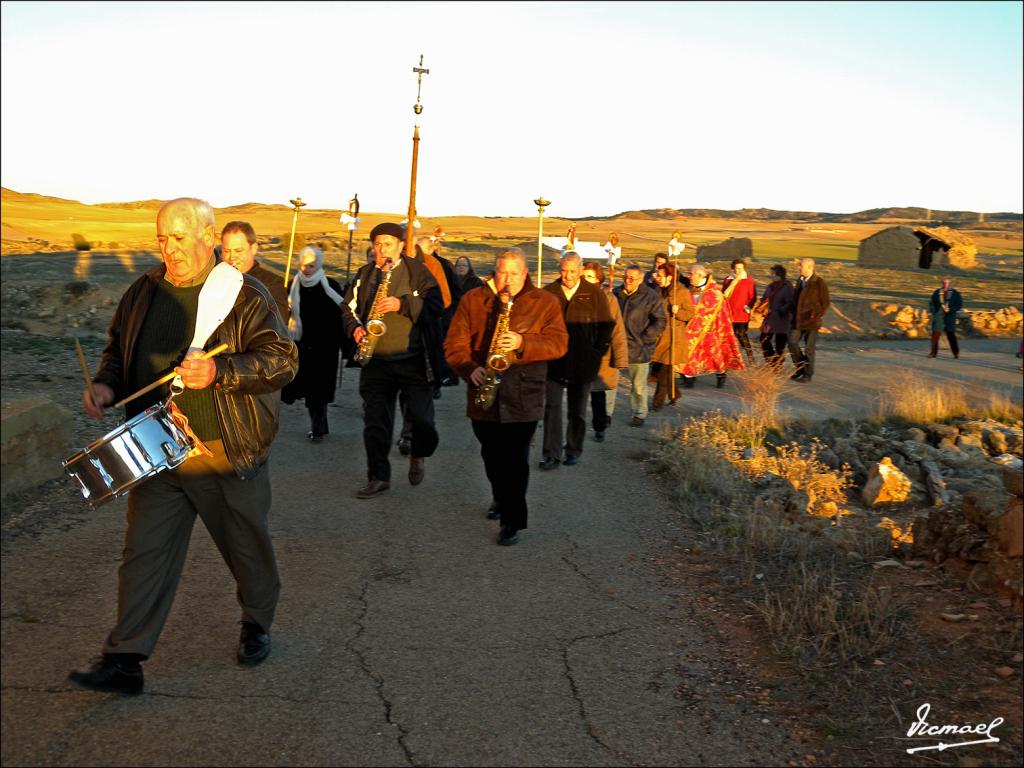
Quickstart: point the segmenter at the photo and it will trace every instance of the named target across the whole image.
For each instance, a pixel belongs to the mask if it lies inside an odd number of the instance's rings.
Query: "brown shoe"
[[[388,481],[384,481],[375,479],[370,479],[366,486],[356,491],[355,496],[361,499],[366,499],[371,498],[389,489],[390,485]]]
[[[425,473],[425,459],[422,457],[411,457],[410,462],[408,477],[410,484],[414,486],[418,485],[423,481]]]

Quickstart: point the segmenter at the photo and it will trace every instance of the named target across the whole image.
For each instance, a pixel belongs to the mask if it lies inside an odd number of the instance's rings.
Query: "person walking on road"
[[[583,451],[586,433],[586,410],[593,381],[599,372],[602,358],[609,347],[614,326],[606,297],[600,287],[581,279],[582,261],[577,252],[569,251],[562,256],[559,279],[544,287],[559,303],[569,336],[568,350],[565,355],[548,363],[543,438],[543,458],[539,468],[546,470],[556,469],[563,461],[563,441],[564,445],[564,465],[571,466],[577,464]],[[563,391],[567,402],[566,423],[563,431]]]
[[[216,265],[214,211],[205,201],[183,197],[164,204],[157,214],[157,238],[163,263],[150,269],[129,287],[115,310],[98,373],[82,395],[85,412],[100,419],[105,408],[174,370],[185,389],[173,399],[198,441],[194,453],[176,468],[162,470],[129,491],[123,559],[118,572],[117,620],[103,644],[103,654],[90,667],[70,673],[70,682],[89,690],[135,694],[144,690],[142,663],[151,656],[172,607],[196,517],[200,516],[235,579],[242,626],[237,655],[239,664],[259,664],[270,652],[269,633],[281,588],[268,522],[272,496],[267,464],[278,425],[279,391],[295,374],[299,356],[269,291],[254,277],[243,275],[239,295],[206,344],[227,343],[229,351],[205,360],[199,351],[180,358],[194,335],[200,290]],[[125,416],[132,418],[169,396],[169,383],[127,403]]]
[[[487,517],[498,517],[501,527],[497,542],[504,547],[519,542],[519,532],[528,526],[528,510],[526,496],[530,470],[529,459],[531,439],[544,412],[544,397],[548,361],[562,357],[568,349],[568,335],[557,298],[530,283],[526,257],[520,248],[507,248],[499,254],[495,262],[494,291],[487,285],[470,290],[459,302],[445,341],[446,359],[454,371],[467,382],[467,413],[480,446],[486,474],[491,486],[493,503]],[[496,390],[490,403],[477,401],[481,386],[486,384],[491,354],[499,354],[509,365],[495,384]],[[501,316],[506,311],[507,328],[498,338],[494,338]]]
[[[632,264],[625,269],[623,284],[615,289],[613,293],[619,303],[627,338],[629,357],[627,372],[631,386],[630,400],[632,411],[631,427],[642,427],[648,414],[647,387],[650,363],[657,340],[667,324],[660,294],[645,285],[642,270],[638,265]]]
[[[815,352],[817,336],[825,314],[830,304],[829,292],[826,282],[815,273],[815,263],[813,258],[805,258],[800,260],[800,276],[794,286],[794,325],[788,341],[789,350],[796,368],[795,372],[790,379],[805,383],[811,383],[815,370]]]
[[[955,359],[959,359],[959,347],[956,332],[956,324],[957,314],[963,307],[962,297],[958,290],[952,287],[952,280],[949,276],[942,279],[941,288],[935,290],[931,296],[928,307],[931,317],[931,346],[929,358],[937,358],[940,338],[944,332],[948,340],[950,349]]]

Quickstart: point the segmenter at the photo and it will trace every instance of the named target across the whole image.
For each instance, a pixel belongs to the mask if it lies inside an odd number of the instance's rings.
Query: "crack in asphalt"
[[[579,714],[588,735],[596,744],[619,759],[635,765],[635,760],[628,755],[614,748],[601,739],[596,729],[588,718],[584,701],[575,678],[572,666],[569,660],[569,653],[573,645],[584,640],[601,640],[621,634],[625,632],[637,629],[636,627],[625,627],[599,634],[585,635],[576,637],[569,641],[562,650],[562,658],[565,676],[568,681],[571,693],[577,705]]]
[[[581,568],[568,554],[563,554],[561,558],[580,578],[584,580],[592,591],[601,596],[623,606],[630,610],[642,613],[642,609],[638,608],[616,594],[612,595],[608,594],[606,590],[602,591],[599,584],[585,572]],[[567,536],[566,539],[572,550],[571,554],[576,552],[579,548],[577,543]]]
[[[364,652],[355,645],[366,629],[363,620],[369,609],[367,594],[371,586],[370,581],[365,581],[358,597],[361,609],[353,621],[357,629],[353,635],[346,643],[346,648],[358,661],[361,669],[374,683],[376,693],[384,708],[385,719],[388,724],[398,729],[399,733],[397,741],[402,750],[409,765],[416,765],[412,751],[407,744],[406,740],[410,733],[401,723],[393,720],[392,713],[393,705],[384,693],[384,680],[382,676],[374,672]]]

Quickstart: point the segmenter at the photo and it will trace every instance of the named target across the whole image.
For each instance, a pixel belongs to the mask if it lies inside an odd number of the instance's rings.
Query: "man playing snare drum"
[[[141,663],[150,656],[169,613],[185,560],[190,534],[198,513],[235,578],[242,621],[238,658],[240,664],[259,664],[270,651],[269,635],[280,587],[268,525],[271,491],[266,462],[278,427],[279,391],[297,372],[297,353],[269,292],[258,280],[245,275],[240,292],[225,319],[210,337],[208,348],[226,342],[228,350],[206,361],[196,352],[181,360],[194,334],[199,291],[216,263],[213,252],[216,237],[213,210],[205,201],[183,197],[166,203],[157,214],[157,237],[163,261],[132,284],[121,299],[109,328],[109,338],[92,390],[82,393],[86,413],[101,418],[103,409],[174,370],[186,388],[173,402],[188,418],[191,429],[212,455],[194,455],[176,468],[160,472],[130,490],[123,560],[119,569],[117,622],[102,646],[103,655],[87,668],[70,673],[69,679],[81,687],[107,692],[140,693],[144,685]],[[126,404],[128,419],[167,397],[168,385]]]

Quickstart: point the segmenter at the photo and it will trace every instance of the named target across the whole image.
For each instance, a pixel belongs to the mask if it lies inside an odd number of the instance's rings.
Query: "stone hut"
[[[735,259],[742,259],[749,262],[753,255],[752,242],[750,238],[742,237],[731,237],[717,244],[697,245],[696,257],[698,261],[726,261],[730,262]]]
[[[970,269],[976,266],[977,249],[972,240],[964,235],[947,227],[926,228],[922,227],[894,226],[879,231],[860,242],[858,253],[858,264],[865,266],[926,269],[949,266],[961,269]]]

